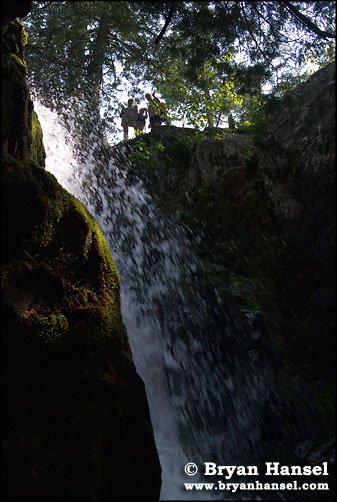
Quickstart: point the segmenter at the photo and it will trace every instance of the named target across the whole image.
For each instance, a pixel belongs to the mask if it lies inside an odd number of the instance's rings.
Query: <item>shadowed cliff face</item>
[[[3,365],[3,471],[2,496],[6,499],[64,500],[125,499],[158,499],[160,489],[160,467],[152,431],[144,385],[135,369],[120,311],[120,289],[118,273],[107,245],[96,222],[81,203],[63,189],[52,175],[44,170],[44,153],[41,130],[29,96],[23,52],[25,34],[21,23],[15,19],[3,31],[3,78],[2,181],[2,305]],[[132,475],[133,483],[130,487],[130,472],[136,464],[138,468]]]
[[[297,412],[297,420],[311,431],[301,451],[301,458],[311,462],[318,458],[330,459],[333,446],[335,374],[335,272],[334,268],[335,248],[335,148],[334,127],[335,65],[331,64],[315,74],[304,84],[274,105],[267,118],[270,135],[265,138],[223,131],[220,139],[171,126],[158,128],[150,133],[128,142],[133,151],[134,170],[142,176],[149,192],[155,196],[164,211],[178,213],[181,220],[199,240],[196,246],[203,272],[216,287],[222,297],[230,294],[247,320],[247,337],[251,339],[257,360],[261,357],[269,360],[278,373],[277,384]]]

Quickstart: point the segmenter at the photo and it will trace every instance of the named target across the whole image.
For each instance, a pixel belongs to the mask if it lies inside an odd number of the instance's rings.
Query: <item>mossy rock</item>
[[[37,115],[34,110],[32,113],[32,127],[30,157],[32,160],[37,162],[40,166],[45,167],[45,161],[46,155],[43,143],[43,135],[40,123]]]
[[[32,121],[31,113],[33,106],[30,96],[26,78],[27,74],[27,69],[25,61],[23,57],[23,41],[27,39],[22,34],[22,28],[20,23],[16,20],[9,24],[12,32],[6,31],[2,38],[2,50],[3,56],[1,80],[2,78],[2,153],[8,153],[22,159],[27,158],[30,151],[32,140]],[[13,43],[8,43],[9,38]]]
[[[106,242],[97,223],[81,203],[63,189],[52,175],[30,160],[23,161],[7,155],[3,162],[2,233],[3,266],[2,271],[2,320],[4,364],[4,450],[3,497],[19,499],[56,499],[89,500],[126,498],[131,495],[128,480],[131,460],[142,466],[134,477],[134,498],[158,499],[160,486],[160,467],[154,442],[143,382],[136,373],[120,311],[120,284],[117,270]]]
[[[139,499],[154,500],[159,498],[161,470],[153,436],[144,384],[136,372],[120,310],[120,287],[118,273],[107,244],[97,223],[80,202],[63,189],[52,175],[43,169],[45,156],[41,128],[33,109],[26,78],[27,70],[22,51],[27,40],[21,21],[17,19],[2,30],[2,106],[2,275],[3,395],[3,457],[2,498],[18,500],[102,500]],[[20,7],[14,2],[13,11]],[[133,483],[130,488],[130,471]]]

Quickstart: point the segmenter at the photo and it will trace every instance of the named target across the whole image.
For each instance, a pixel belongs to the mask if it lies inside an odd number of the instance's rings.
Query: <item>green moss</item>
[[[129,443],[130,430],[142,430],[142,420],[133,422],[133,416],[146,416],[138,407],[144,398],[144,390],[135,387],[136,374],[131,361],[130,348],[120,312],[119,283],[118,272],[107,244],[97,223],[81,203],[63,189],[52,176],[30,160],[22,161],[7,155],[4,167],[4,196],[2,200],[6,222],[3,229],[7,239],[2,240],[5,260],[2,274],[5,322],[4,349],[6,356],[5,380],[10,382],[6,403],[9,425],[6,434],[6,489],[18,499],[28,495],[32,498],[49,498],[51,491],[59,498],[96,499],[118,490],[123,491],[119,477],[124,475],[124,469],[119,463],[125,449],[134,451],[134,442]],[[147,431],[141,446],[145,451],[154,439]],[[28,418],[22,423],[22,409],[28,410]],[[150,457],[152,463],[156,453],[152,446]],[[117,473],[111,480],[111,472]]]
[[[112,356],[114,352],[118,352],[122,349],[131,356],[130,350],[124,326],[121,318],[119,302],[115,296],[111,295],[106,295],[104,301],[97,303],[93,302],[89,303],[82,313],[85,320],[85,326],[82,326],[79,342],[79,346],[90,362],[96,365]]]
[[[8,66],[2,76],[3,93],[2,100],[2,153],[9,153],[18,158],[23,159],[28,159],[30,150],[31,136],[31,118],[30,111],[31,103],[26,78],[26,67],[24,62],[18,55],[12,54],[6,54],[6,49],[4,52],[6,65]]]
[[[14,63],[19,70],[21,72],[26,75],[28,74],[27,66],[25,61],[23,61],[20,57],[13,53],[11,54],[11,58]]]
[[[5,166],[6,173],[4,179],[4,204],[7,208],[6,214],[11,215],[6,220],[4,230],[7,236],[12,235],[11,246],[5,245],[6,250],[5,254],[10,253],[13,258],[13,253],[19,257],[33,256],[44,254],[45,258],[44,266],[62,273],[69,263],[74,263],[72,277],[66,278],[71,284],[85,277],[88,285],[80,290],[84,293],[76,297],[76,301],[81,295],[86,305],[98,295],[103,295],[102,308],[110,330],[121,321],[120,316],[115,314],[119,311],[119,291],[120,285],[118,273],[107,244],[97,223],[80,202],[65,192],[52,175],[28,162],[16,161],[12,158]],[[19,196],[21,205],[12,204]],[[16,232],[11,231],[16,227]]]
[[[21,44],[23,48],[27,43],[28,41],[28,35],[24,28],[22,29],[21,34]],[[22,23],[22,28],[23,26],[23,25]]]
[[[53,313],[47,316],[41,316],[37,315],[33,317],[32,323],[33,329],[37,336],[42,340],[45,345],[53,344],[60,340],[68,329],[68,322],[65,316],[61,314],[55,314]]]
[[[43,136],[41,126],[37,115],[35,111],[33,111],[32,116],[32,140],[31,145],[30,158],[44,168],[45,164],[45,150],[43,144]]]

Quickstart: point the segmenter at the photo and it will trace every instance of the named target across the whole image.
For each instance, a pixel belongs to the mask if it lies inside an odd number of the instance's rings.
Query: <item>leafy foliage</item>
[[[165,149],[164,145],[160,142],[158,142],[152,146],[146,144],[140,140],[137,140],[133,146],[135,150],[130,156],[130,160],[136,164],[145,165],[155,166],[159,162],[158,155],[159,152],[163,152]]]
[[[246,96],[260,96],[264,85],[268,84],[279,93],[281,81],[292,86],[294,75],[298,77],[305,63],[311,62],[321,67],[334,57],[335,6],[333,1],[293,2],[209,1],[181,2],[72,2],[34,2],[32,11],[26,22],[29,37],[26,54],[32,85],[47,105],[62,109],[65,99],[71,104],[75,98],[88,104],[83,111],[94,122],[114,134],[116,130],[115,118],[119,116],[121,97],[126,90],[136,100],[144,100],[144,87],[155,89],[170,109],[172,117],[201,129],[205,126],[221,125],[230,112],[239,113]],[[165,20],[166,28],[158,35]]]
[[[197,129],[204,128],[207,124],[209,127],[218,126],[221,120],[221,115],[227,115],[234,106],[242,103],[242,98],[235,92],[235,83],[233,78],[222,79],[217,76],[218,67],[223,62],[220,60],[213,61],[208,60],[200,67],[193,80],[187,81],[188,77],[183,74],[184,63],[181,59],[176,65],[172,63],[168,70],[167,74],[162,73],[158,78],[155,86],[165,95],[168,106],[172,112],[172,116],[178,119],[182,118],[185,123],[193,125]],[[231,58],[233,54],[229,53],[228,55],[223,56],[222,60]]]
[[[243,106],[239,109],[238,114],[238,118],[237,131],[242,132],[248,134],[252,134],[260,136],[267,136],[268,134],[265,111],[266,101],[264,96],[246,96],[245,102]]]

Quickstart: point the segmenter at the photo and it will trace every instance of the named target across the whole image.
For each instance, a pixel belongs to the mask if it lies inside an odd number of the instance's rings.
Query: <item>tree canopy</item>
[[[25,21],[29,37],[26,52],[30,81],[43,102],[61,109],[65,101],[72,103],[86,102],[87,110],[103,128],[113,128],[113,119],[119,116],[121,93],[127,89],[135,99],[144,100],[145,88],[154,89],[167,103],[173,115],[196,127],[211,126],[221,123],[221,119],[232,111],[238,111],[244,102],[256,102],[261,98],[263,86],[269,83],[272,91],[276,93],[287,87],[281,84],[296,82],[304,64],[310,61],[322,66],[334,58],[335,42],[335,1],[294,2],[280,1],[256,1],[130,2],[126,1],[42,2],[36,1]],[[105,111],[104,117],[100,118],[99,110],[103,107]]]

